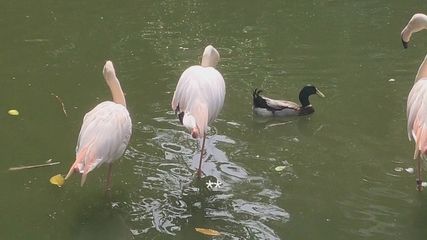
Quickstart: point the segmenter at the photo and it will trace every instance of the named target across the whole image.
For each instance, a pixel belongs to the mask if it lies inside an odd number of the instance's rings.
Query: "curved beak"
[[[320,91],[316,88],[316,94],[323,98],[325,98],[325,95]]]
[[[402,39],[404,38],[401,38],[402,44],[405,49],[409,48],[408,47],[408,42],[406,42]]]

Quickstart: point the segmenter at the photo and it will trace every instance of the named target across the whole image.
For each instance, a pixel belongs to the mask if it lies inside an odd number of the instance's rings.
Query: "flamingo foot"
[[[197,169],[196,172],[196,174],[199,180],[202,176],[207,176],[201,169]]]

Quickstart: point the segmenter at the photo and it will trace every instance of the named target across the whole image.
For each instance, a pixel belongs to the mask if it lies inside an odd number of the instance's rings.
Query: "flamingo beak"
[[[325,98],[325,95],[320,91],[316,88],[316,94],[323,98]]]
[[[409,48],[408,47],[408,42],[406,42],[402,39],[404,38],[401,38],[402,44],[405,49]]]

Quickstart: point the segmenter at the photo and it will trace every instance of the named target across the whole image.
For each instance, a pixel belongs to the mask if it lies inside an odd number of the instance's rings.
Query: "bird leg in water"
[[[205,156],[204,152],[205,150],[204,148],[205,144],[206,134],[204,134],[203,139],[201,151],[200,156],[199,169],[198,167],[197,173],[199,180],[201,177],[201,172],[202,174],[201,167],[204,154]]]
[[[112,163],[109,163],[108,166],[107,180],[106,185],[106,191],[107,193],[111,192],[111,188],[112,174]]]
[[[419,156],[417,159],[417,177],[416,181],[417,185],[417,189],[418,191],[422,191],[423,190],[421,174],[421,159]]]

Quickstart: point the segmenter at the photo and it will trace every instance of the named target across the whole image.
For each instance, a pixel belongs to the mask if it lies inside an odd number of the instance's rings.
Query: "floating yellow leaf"
[[[60,187],[64,184],[65,180],[63,176],[61,174],[57,174],[57,175],[51,177],[50,179],[50,183],[54,185],[58,185],[56,186]]]
[[[8,111],[8,114],[14,116],[18,116],[19,114],[19,113],[16,109],[12,109]]]
[[[205,235],[212,236],[220,236],[221,234],[221,233],[217,231],[212,229],[202,228],[195,228],[196,231],[201,233]]]

